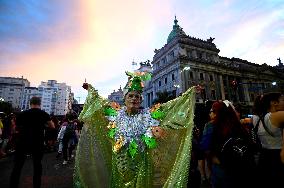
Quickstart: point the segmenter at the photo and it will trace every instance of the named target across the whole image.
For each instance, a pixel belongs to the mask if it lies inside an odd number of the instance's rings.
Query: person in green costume
[[[129,187],[133,188],[166,187],[186,187],[188,182],[188,176],[189,164],[191,156],[191,147],[195,101],[195,87],[190,88],[179,97],[164,104],[157,104],[151,108],[141,109],[143,81],[151,79],[150,73],[140,72],[133,73],[127,72],[129,78],[127,86],[125,88],[125,106],[121,107],[117,103],[109,101],[99,96],[97,91],[88,83],[83,83],[83,88],[88,90],[88,95],[79,119],[85,123],[81,134],[76,153],[74,176],[74,187],[79,188],[102,188],[106,187],[119,188]]]

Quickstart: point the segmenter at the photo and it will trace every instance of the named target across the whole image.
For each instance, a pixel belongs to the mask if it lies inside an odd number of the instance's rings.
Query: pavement
[[[41,188],[72,188],[74,164],[74,159],[70,161],[67,165],[63,165],[63,158],[56,159],[56,152],[45,153],[42,161],[43,169],[42,180],[42,184]],[[0,159],[0,188],[9,188],[9,177],[11,173],[13,166],[13,156],[9,156]],[[33,166],[31,157],[28,157],[22,170],[19,188],[32,188]]]
[[[42,184],[41,188],[72,188],[74,164],[74,158],[66,165],[62,165],[63,161],[62,157],[56,160],[56,152],[45,153],[42,161],[43,169],[42,180]],[[12,155],[0,159],[0,188],[9,188],[9,179],[13,166],[13,157]],[[32,161],[31,157],[28,157],[22,170],[19,188],[32,188],[33,186],[32,180],[33,174],[33,168]],[[200,186],[200,188],[210,188],[209,182],[203,182]]]

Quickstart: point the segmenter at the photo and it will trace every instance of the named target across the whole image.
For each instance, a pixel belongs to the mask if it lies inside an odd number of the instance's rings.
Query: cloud
[[[45,81],[49,79],[54,79],[71,85],[76,97],[81,96],[81,102],[87,93],[80,86],[85,79],[99,89],[100,94],[106,97],[111,92],[127,82],[123,71],[133,69],[131,64],[132,60],[138,62],[153,58],[155,48],[161,48],[165,43],[172,28],[174,16],[176,13],[180,25],[188,35],[199,37],[205,40],[211,36],[216,38],[214,42],[221,51],[220,55],[228,57],[234,56],[256,62],[268,62],[283,51],[283,5],[278,1],[251,1],[247,2],[230,0],[222,1],[192,1],[182,0],[178,1],[166,0],[126,0],[122,1],[108,0],[86,0],[82,1],[70,0],[51,0],[47,2],[43,0],[21,0],[17,1],[2,0],[0,4],[0,61],[1,67],[0,76],[23,76],[30,80],[33,86],[39,85],[41,81]]]

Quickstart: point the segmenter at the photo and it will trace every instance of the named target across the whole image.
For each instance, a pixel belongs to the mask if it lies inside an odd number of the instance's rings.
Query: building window
[[[197,56],[199,59],[202,59],[202,54],[203,53],[199,52],[198,51]]]
[[[188,58],[191,58],[192,56],[191,52],[192,53],[191,51],[188,51],[187,56],[188,54]]]
[[[165,84],[167,84],[167,76],[165,79]]]
[[[190,79],[193,79],[193,72],[188,73],[190,74]]]
[[[169,54],[169,58],[170,60],[174,59],[174,52],[172,50]]]
[[[213,81],[213,75],[210,75],[210,81]]]
[[[172,81],[176,80],[175,79],[175,77],[173,73],[172,75]]]
[[[255,99],[255,97],[253,93],[251,93],[250,96],[251,101],[254,101]]]
[[[14,91],[14,89],[10,89],[10,91]]]
[[[228,93],[225,93],[225,99],[229,99],[229,97]]]
[[[203,73],[200,73],[200,80],[204,80],[204,76]]]
[[[216,94],[215,90],[211,90],[211,99],[216,99]]]
[[[226,88],[227,84],[227,80],[225,79],[223,79],[223,84]],[[226,99],[227,99],[227,98],[226,97]]]
[[[161,85],[161,81],[159,81],[159,88]]]

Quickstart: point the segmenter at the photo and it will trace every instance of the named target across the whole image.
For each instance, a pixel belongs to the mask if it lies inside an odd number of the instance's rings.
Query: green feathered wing
[[[162,121],[160,126],[166,130],[166,135],[161,139],[157,139],[158,145],[156,149],[152,150],[152,159],[154,166],[154,170],[153,174],[154,178],[154,183],[155,187],[159,187],[170,188],[187,187],[188,173],[191,155],[193,122],[194,115],[195,101],[195,88],[193,87],[189,89],[181,96],[164,104],[161,105],[160,109],[164,112],[165,116]]]
[[[84,124],[79,141],[76,152],[75,166],[74,179],[74,187],[79,188],[106,187],[110,187],[111,177],[111,158],[112,153],[111,144],[108,139],[106,134],[107,130],[106,126],[108,123],[104,115],[104,111],[105,107],[108,103],[108,101],[100,97],[95,89],[89,84],[88,95],[82,111],[80,114],[79,119],[84,122]]]
[[[157,140],[157,146],[153,149],[147,149],[143,152],[137,151],[140,152],[133,157],[127,153],[126,148],[122,148],[120,152],[116,153],[112,153],[112,146],[114,143],[108,138],[107,129],[108,122],[104,115],[104,111],[108,104],[108,101],[98,96],[97,92],[93,87],[89,86],[89,92],[83,109],[79,117],[85,123],[79,141],[76,156],[74,178],[74,187],[80,188],[107,187],[131,187],[135,188],[154,187],[186,187],[190,157],[191,147],[191,139],[193,124],[193,117],[195,97],[195,93],[193,88],[189,89],[181,96],[176,99],[163,104],[160,108],[164,115],[160,125],[167,133],[165,137]]]

